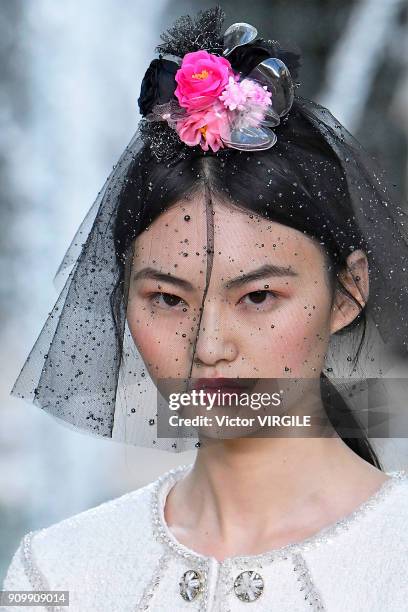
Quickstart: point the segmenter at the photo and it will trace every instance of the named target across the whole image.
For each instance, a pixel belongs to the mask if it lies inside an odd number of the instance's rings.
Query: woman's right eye
[[[152,294],[150,298],[153,303],[158,306],[163,308],[170,309],[174,309],[181,304],[185,307],[187,306],[186,302],[179,297],[174,294],[167,293],[163,292],[157,292]]]

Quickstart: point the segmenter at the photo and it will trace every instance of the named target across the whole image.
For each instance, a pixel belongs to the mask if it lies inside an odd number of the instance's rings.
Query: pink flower
[[[233,77],[230,77],[225,89],[219,97],[219,98],[229,110],[247,111],[249,108],[253,109],[254,105],[264,109],[271,104],[271,92],[267,91],[267,88],[250,79],[244,79],[238,83]]]
[[[229,110],[244,110],[247,96],[240,83],[235,80],[234,77],[230,76],[228,83],[219,98]]]
[[[210,106],[219,96],[228,82],[228,78],[234,74],[228,60],[220,56],[211,54],[204,50],[187,53],[183,58],[180,69],[176,72],[175,79],[178,85],[175,91],[175,94],[179,101],[180,106],[193,110]]]
[[[264,108],[271,104],[272,93],[268,91],[266,86],[263,86],[256,82],[250,79],[245,79],[241,82],[241,86],[246,95],[248,100]]]
[[[177,122],[176,129],[181,140],[191,147],[200,144],[201,148],[207,151],[209,147],[215,152],[224,147],[222,138],[229,138],[230,134],[228,112],[219,101],[215,101],[211,107],[191,112],[185,118]]]

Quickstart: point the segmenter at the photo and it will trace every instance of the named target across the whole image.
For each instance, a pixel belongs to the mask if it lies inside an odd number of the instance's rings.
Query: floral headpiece
[[[257,37],[257,29],[248,23],[234,23],[221,36],[220,31],[224,16],[222,9],[219,7],[200,12],[194,22],[190,16],[183,16],[161,37],[164,43],[156,48],[160,53],[159,58],[152,61],[144,77],[138,102],[141,113],[145,119],[142,133],[149,142],[157,157],[163,157],[166,144],[171,147],[177,140],[188,147],[199,146],[206,151],[210,149],[214,152],[226,147],[249,151],[268,149],[276,143],[277,137],[272,128],[278,125],[282,117],[288,113],[293,103],[295,84],[285,59],[291,64],[292,71],[296,74],[299,63],[299,54],[283,50],[276,41],[266,41]],[[164,59],[163,54],[176,56],[176,61]],[[167,140],[163,138],[163,125],[167,128]]]

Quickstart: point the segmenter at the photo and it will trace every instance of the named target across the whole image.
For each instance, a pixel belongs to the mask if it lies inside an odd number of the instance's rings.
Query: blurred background
[[[180,15],[216,5],[214,1],[158,0],[148,3],[141,0],[70,0],[62,3],[51,0],[1,0],[0,5],[0,165],[1,190],[0,259],[1,364],[0,399],[0,582],[22,536],[29,530],[44,527],[146,483],[173,466],[193,461],[194,452],[177,454],[126,446],[110,440],[99,440],[63,427],[36,407],[9,396],[12,385],[58,295],[51,280],[79,224],[131,136],[139,120],[137,100],[142,79],[160,35]],[[263,36],[297,44],[303,52],[300,95],[314,98],[332,111],[384,165],[406,208],[408,180],[408,0],[220,0],[226,14],[225,28],[233,22],[246,21],[255,25]],[[387,470],[408,468],[408,441],[404,439],[372,440]],[[407,372],[407,364],[401,361],[401,371]]]

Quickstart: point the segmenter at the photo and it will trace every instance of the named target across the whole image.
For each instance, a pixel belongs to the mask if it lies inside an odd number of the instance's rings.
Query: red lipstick
[[[214,392],[218,390],[227,393],[248,391],[253,386],[255,381],[252,379],[246,379],[230,378],[218,377],[216,378],[200,378],[193,381],[191,388],[195,390],[206,390]]]

